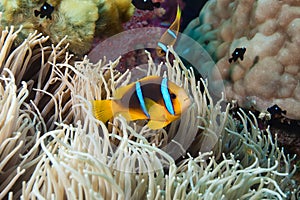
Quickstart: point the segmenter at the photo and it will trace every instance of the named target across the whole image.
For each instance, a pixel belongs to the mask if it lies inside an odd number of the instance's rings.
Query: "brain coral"
[[[122,29],[122,23],[129,20],[134,10],[131,0],[56,0],[58,1],[50,0],[46,1],[36,0],[0,0],[0,10],[2,13],[1,26],[14,25],[16,28],[22,24],[23,28],[19,39],[19,43],[25,39],[29,33],[37,30],[45,35],[50,36],[50,41],[56,44],[60,42],[67,34],[68,36],[64,43],[70,43],[70,50],[79,55],[85,54],[90,48],[94,36],[102,37],[111,35],[120,32]],[[49,17],[35,14],[42,10],[46,2],[46,8],[53,8],[54,10],[49,13]]]
[[[268,0],[211,0],[205,6],[200,13],[199,17],[193,20],[184,32],[203,45],[217,63],[217,67],[221,74],[226,88],[226,95],[227,99],[237,99],[240,105],[248,107],[252,106],[258,110],[262,111],[277,103],[282,109],[287,110],[287,116],[296,119],[300,119],[300,32],[300,1],[296,0],[284,0],[280,1]],[[243,60],[238,59],[238,61],[230,63],[228,61],[235,49],[242,47],[246,47],[246,51]]]

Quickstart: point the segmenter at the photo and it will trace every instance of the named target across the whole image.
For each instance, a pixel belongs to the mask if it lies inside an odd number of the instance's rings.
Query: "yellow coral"
[[[3,30],[4,26],[13,25],[17,27],[22,25],[23,27],[21,34],[19,36],[18,43],[24,40],[30,32],[37,30],[42,33],[50,36],[50,41],[55,44],[62,40],[67,34],[68,36],[64,43],[70,43],[70,50],[77,55],[83,55],[90,49],[94,36],[105,37],[118,33],[122,30],[122,23],[130,19],[134,10],[131,0],[62,0],[58,1],[50,0],[46,2],[42,1],[16,0],[0,0],[0,10],[2,13],[1,25]],[[41,10],[45,2],[55,9],[51,13],[51,18],[44,17],[40,15],[36,17],[35,12]]]
[[[88,22],[93,22],[97,20],[98,18],[98,10],[94,3],[95,2],[90,1],[74,0],[65,0],[63,1],[62,1],[59,7],[59,9],[64,16],[68,19],[67,21],[75,26],[79,26],[83,25]],[[72,8],[72,12],[70,12],[70,8]]]

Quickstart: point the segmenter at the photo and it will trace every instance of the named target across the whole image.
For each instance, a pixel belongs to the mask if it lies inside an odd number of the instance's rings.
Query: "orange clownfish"
[[[167,46],[170,45],[174,45],[177,39],[178,34],[180,26],[181,12],[179,5],[177,8],[177,12],[176,17],[174,21],[167,30],[162,36],[159,41],[157,45],[156,51],[157,55],[161,57],[165,55],[165,52],[167,52]]]
[[[92,100],[94,116],[105,123],[106,122],[113,117],[120,114],[128,121],[143,119],[149,120],[148,127],[154,130],[163,128],[173,121],[179,118],[184,111],[189,107],[191,103],[190,99],[184,89],[180,87],[166,78],[164,78],[157,76],[151,76],[140,79],[136,82],[130,84],[116,89],[115,94],[112,100]]]

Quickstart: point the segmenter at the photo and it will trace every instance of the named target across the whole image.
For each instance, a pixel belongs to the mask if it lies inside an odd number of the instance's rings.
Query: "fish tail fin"
[[[34,10],[34,13],[35,17],[39,17],[38,16],[40,13],[40,11],[36,10]]]
[[[288,111],[284,110],[281,112],[285,115],[288,113],[286,112]]]
[[[161,2],[156,2],[152,4],[155,6],[153,7],[159,8],[161,4],[159,3]]]
[[[176,19],[179,19],[180,20],[182,12],[181,14],[181,11],[180,6],[178,4],[177,9]]]
[[[169,45],[174,45],[177,39],[178,33],[180,28],[181,12],[179,5],[178,4],[176,18],[167,30],[161,37],[157,45],[156,52],[159,57],[165,56],[165,52],[166,53],[168,48],[166,47]]]
[[[92,100],[93,112],[94,116],[99,120],[105,123],[106,122],[113,117],[112,106],[112,100],[94,100],[93,102]]]
[[[176,36],[177,35],[180,28],[181,14],[181,10],[179,4],[177,7],[177,11],[176,16],[173,22],[169,28],[171,30],[175,31]]]

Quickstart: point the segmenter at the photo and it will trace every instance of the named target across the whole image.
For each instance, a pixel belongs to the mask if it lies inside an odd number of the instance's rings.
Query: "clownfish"
[[[163,56],[164,56],[167,51],[167,46],[170,45],[174,45],[177,39],[178,34],[180,26],[181,15],[181,11],[179,6],[178,4],[176,17],[174,21],[167,30],[162,36],[157,44],[156,52],[158,56],[162,57]]]
[[[190,99],[184,89],[180,87],[166,78],[164,78],[157,76],[148,76],[128,85],[116,89],[114,96],[112,100],[96,100],[92,101],[93,109],[93,113],[95,117],[105,123],[106,122],[113,117],[120,114],[128,121],[140,120],[144,119],[149,120],[147,125],[149,128],[154,130],[163,128],[173,121],[179,118],[184,111],[189,107],[191,103]]]
[[[51,15],[54,10],[54,7],[46,2],[41,6],[40,11],[36,10],[35,9],[34,13],[36,17],[39,15],[40,15],[40,18],[44,18],[46,15],[46,20],[47,18],[51,20],[52,19]]]
[[[239,57],[242,61],[243,60],[245,52],[246,52],[246,48],[244,47],[240,48],[236,48],[234,52],[232,53],[232,57],[228,60],[230,64],[233,60],[235,63],[238,59]]]
[[[154,10],[154,7],[159,8],[160,6],[160,2],[157,2],[153,3],[152,0],[132,0],[132,4],[138,9],[143,10]]]

